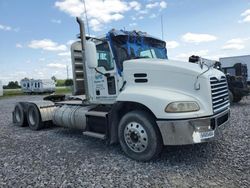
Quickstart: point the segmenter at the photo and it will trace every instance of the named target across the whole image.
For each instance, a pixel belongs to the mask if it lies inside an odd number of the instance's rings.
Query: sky
[[[85,0],[90,35],[99,36],[106,34],[111,28],[131,30],[140,30],[162,39],[161,20],[161,16],[163,21],[163,40],[167,42],[168,55],[169,59],[174,59],[187,61],[189,56],[193,55],[199,55],[203,57],[216,60],[221,57],[244,55],[250,54],[250,0],[133,0],[129,1],[119,0]],[[84,5],[82,0],[0,0],[0,79],[5,85],[10,81],[19,81],[25,77],[39,79],[55,77],[59,79],[67,79],[67,65],[69,68],[69,77],[72,77],[71,68],[70,45],[75,40],[79,30],[78,25],[75,20],[75,16],[80,16],[85,19]]]

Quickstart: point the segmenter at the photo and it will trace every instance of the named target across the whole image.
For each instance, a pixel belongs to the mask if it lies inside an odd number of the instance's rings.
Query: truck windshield
[[[165,42],[141,32],[137,32],[133,31],[134,32],[124,31],[119,31],[113,30],[115,31],[110,31],[107,36],[107,38],[110,43],[111,48],[117,65],[118,71],[120,74],[123,70],[123,62],[126,60],[145,58],[166,59],[167,59],[167,55],[166,44]]]

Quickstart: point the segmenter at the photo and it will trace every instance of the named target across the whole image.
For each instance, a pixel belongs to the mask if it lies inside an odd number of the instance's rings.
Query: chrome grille
[[[212,97],[213,109],[214,113],[216,113],[222,111],[228,107],[229,105],[229,101],[228,88],[227,81],[225,76],[222,76],[220,80],[219,80],[215,77],[211,77],[210,79],[211,89]]]

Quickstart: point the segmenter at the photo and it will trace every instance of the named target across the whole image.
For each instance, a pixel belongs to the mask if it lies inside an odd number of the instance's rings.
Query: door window
[[[107,71],[115,69],[114,68],[114,63],[111,57],[111,55],[108,43],[107,42],[97,45],[97,53],[98,67],[104,67]]]

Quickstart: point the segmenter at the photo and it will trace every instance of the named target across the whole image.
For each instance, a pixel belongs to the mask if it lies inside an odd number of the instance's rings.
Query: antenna
[[[164,37],[163,28],[163,16],[161,14],[161,27],[162,39],[163,40],[164,39],[163,35]]]
[[[82,0],[82,1],[84,5],[85,18],[86,20],[87,25],[88,35],[90,36],[89,24],[88,23],[87,11],[85,1],[86,0]]]

